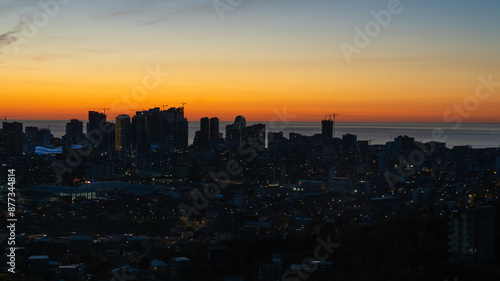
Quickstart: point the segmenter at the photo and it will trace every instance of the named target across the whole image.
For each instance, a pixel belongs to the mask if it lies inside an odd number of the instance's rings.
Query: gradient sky
[[[111,108],[114,101],[130,94],[133,88],[141,85],[148,67],[170,73],[159,86],[149,91],[145,99],[124,110],[108,110],[108,117],[161,105],[180,106],[180,102],[186,102],[186,115],[190,121],[205,116],[219,116],[221,120],[233,120],[236,115],[245,115],[247,120],[272,121],[275,109],[296,115],[294,121],[318,121],[331,112],[342,113],[341,121],[443,122],[443,113],[473,94],[480,76],[493,75],[493,81],[500,81],[500,1],[453,1],[400,0],[402,9],[360,53],[353,55],[349,64],[338,46],[343,42],[354,45],[355,27],[363,28],[373,18],[369,11],[386,9],[389,1],[277,0],[220,0],[224,3],[237,3],[233,10],[226,12],[222,21],[211,0],[142,0],[72,1],[59,7],[59,11],[30,38],[18,44],[15,50],[10,38],[22,36],[34,15],[40,15],[42,10],[35,0],[0,0],[0,114],[11,119],[85,119],[90,108]],[[463,122],[500,122],[500,87]]]

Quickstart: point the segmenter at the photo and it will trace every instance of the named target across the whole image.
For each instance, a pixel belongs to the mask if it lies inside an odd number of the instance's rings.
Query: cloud
[[[26,24],[24,21],[20,20],[18,24],[10,31],[7,32],[0,35],[0,50],[4,47],[5,46],[9,45],[17,40],[18,40],[16,35],[20,33],[22,31]],[[0,57],[0,62],[4,62],[3,61]],[[0,55],[1,57],[2,52],[0,51]]]
[[[102,20],[114,19],[117,20],[128,20],[143,25],[148,25],[166,21],[176,20],[181,18],[193,16],[210,16],[217,20],[217,14],[213,6],[212,0],[173,0],[169,1],[147,0],[145,1],[131,1],[123,3],[119,6],[115,6],[111,11],[108,10],[101,14],[92,16],[93,19]]]

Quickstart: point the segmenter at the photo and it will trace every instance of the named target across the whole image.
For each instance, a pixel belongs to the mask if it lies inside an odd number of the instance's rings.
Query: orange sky
[[[328,69],[323,66],[306,68],[297,63],[290,63],[289,68],[276,65],[264,68],[252,63],[242,65],[221,67],[215,71],[211,71],[211,66],[177,65],[170,67],[159,65],[160,71],[170,73],[156,88],[148,91],[143,100],[133,100],[131,93],[136,86],[141,86],[143,78],[149,74],[145,67],[142,71],[129,72],[112,69],[108,71],[89,72],[83,68],[65,71],[71,67],[57,65],[48,69],[30,70],[30,77],[25,77],[25,69],[14,70],[1,77],[3,95],[0,112],[11,119],[68,119],[73,118],[86,119],[88,110],[108,107],[108,118],[124,113],[132,115],[135,111],[163,105],[179,107],[181,102],[186,102],[186,116],[192,121],[204,116],[217,116],[222,120],[233,120],[236,115],[244,115],[248,120],[263,121],[272,119],[276,110],[295,115],[294,121],[319,121],[327,114],[334,112],[342,114],[341,121],[350,122],[443,122],[443,114],[455,104],[461,104],[469,96],[473,96],[475,88],[480,84],[473,71],[446,72],[441,69],[428,69],[424,67],[407,69],[398,67],[405,62],[399,62],[394,65],[386,63],[369,63],[349,67],[339,66]],[[480,102],[478,109],[471,112],[470,118],[464,118],[464,122],[499,122],[500,96],[493,94],[486,100]],[[129,111],[122,110],[125,105]]]
[[[0,20],[0,114],[10,119],[87,119],[87,111],[108,108],[108,120],[122,113],[133,115],[134,111],[164,105],[177,107],[186,101],[185,114],[189,120],[217,116],[222,120],[233,120],[236,115],[244,115],[248,121],[267,121],[276,119],[275,110],[295,115],[293,121],[317,121],[332,112],[341,113],[340,122],[444,122],[443,114],[473,95],[479,83],[478,77],[492,75],[494,81],[500,81],[498,17],[493,9],[463,1],[442,3],[405,3],[403,12],[348,63],[339,46],[343,41],[353,45],[354,28],[373,20],[369,11],[385,8],[387,1],[366,1],[358,6],[347,2],[319,0],[313,5],[305,5],[303,1],[291,0],[285,4],[272,2],[237,9],[222,21],[209,5],[202,4],[194,15],[183,2],[165,6],[153,1],[141,7],[122,5],[115,0],[103,2],[95,1],[71,2],[16,51],[6,44],[9,34],[20,33],[16,26],[20,15],[36,12],[37,7],[14,5],[7,7],[11,13]],[[463,122],[500,122],[500,96],[498,88],[488,99],[482,101]],[[124,110],[123,103],[135,88],[142,86],[149,71],[157,68],[170,74],[149,89],[143,100],[131,99]],[[462,13],[466,13],[472,20],[464,22]],[[160,13],[171,16],[156,18]],[[439,14],[445,8],[447,14]]]

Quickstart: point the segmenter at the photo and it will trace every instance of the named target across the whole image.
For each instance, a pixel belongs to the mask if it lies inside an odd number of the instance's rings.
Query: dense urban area
[[[2,201],[7,202],[9,170],[15,170],[15,215],[17,219],[15,233],[16,275],[9,274],[9,256],[3,254],[0,280],[258,280],[265,281],[290,280],[500,280],[500,231],[499,227],[500,147],[478,149],[467,146],[447,147],[443,136],[437,136],[433,141],[422,143],[409,136],[399,136],[383,145],[371,144],[371,140],[358,140],[356,135],[335,136],[335,123],[329,115],[322,122],[322,132],[312,136],[268,130],[265,124],[247,125],[244,117],[240,116],[220,134],[219,118],[202,118],[192,144],[188,143],[188,122],[184,115],[184,107],[166,109],[156,108],[137,112],[134,116],[120,115],[110,122],[105,113],[90,111],[85,130],[84,122],[74,119],[68,122],[65,136],[55,138],[47,128],[23,127],[22,123],[5,121],[0,132],[0,149]],[[2,208],[5,225],[2,229],[0,240],[7,254],[10,249],[7,208]]]

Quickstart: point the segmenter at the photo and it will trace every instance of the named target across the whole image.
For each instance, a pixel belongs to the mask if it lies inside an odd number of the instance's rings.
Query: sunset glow
[[[108,111],[111,116],[163,105],[177,106],[186,102],[186,115],[189,120],[196,120],[205,115],[217,115],[222,120],[233,120],[236,115],[245,115],[248,120],[268,121],[277,109],[296,115],[296,121],[317,121],[330,112],[341,112],[343,122],[444,122],[443,114],[472,95],[479,84],[478,77],[492,75],[494,81],[500,81],[499,33],[498,4],[489,2],[494,8],[464,1],[441,1],[437,3],[401,1],[402,12],[393,16],[390,24],[382,29],[360,53],[353,55],[351,63],[347,62],[339,46],[342,41],[353,45],[356,26],[362,27],[373,18],[370,12],[385,9],[388,1],[362,1],[363,5],[334,1],[245,1],[221,20],[211,1],[184,1],[86,1],[72,1],[60,6],[59,12],[29,40],[15,48],[8,44],[0,45],[0,77],[2,102],[0,112],[9,119],[86,119],[88,109],[111,108],[114,101],[130,94],[136,86],[142,85],[148,67],[170,73],[142,100],[133,102],[128,111],[113,108]],[[9,15],[0,19],[0,34],[9,34],[25,15],[41,10],[39,6],[13,0],[11,5],[6,5]],[[482,101],[465,122],[499,122],[500,95],[492,94],[487,101]]]

